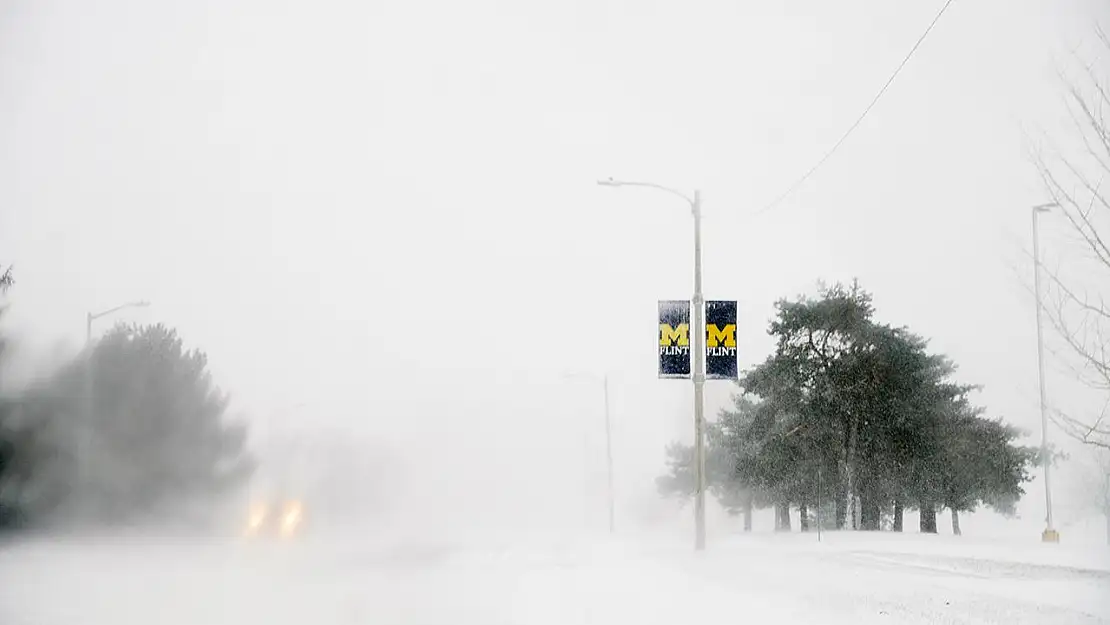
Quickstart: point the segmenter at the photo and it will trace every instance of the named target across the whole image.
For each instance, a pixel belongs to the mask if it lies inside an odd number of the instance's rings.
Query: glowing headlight
[[[301,506],[298,501],[286,505],[282,519],[281,528],[282,534],[288,536],[295,532],[301,522],[302,514]]]
[[[258,532],[265,523],[267,515],[266,507],[262,505],[256,505],[252,507],[248,520],[246,534],[254,534]]]

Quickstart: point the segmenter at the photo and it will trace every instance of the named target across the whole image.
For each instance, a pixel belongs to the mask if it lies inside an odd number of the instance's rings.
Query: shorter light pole
[[[609,392],[609,377],[606,373],[602,378],[604,397],[604,417],[607,475],[607,495],[609,533],[615,533],[615,496],[613,463],[610,407]],[[594,377],[586,374],[574,373],[568,373],[563,376],[569,378],[578,377]]]
[[[128,308],[147,307],[151,304],[146,300],[126,303],[97,313],[87,312],[86,317],[86,351],[83,371],[82,424],[82,434],[79,438],[79,448],[76,453],[79,466],[79,475],[86,489],[91,486],[90,476],[92,436],[93,429],[92,414],[93,394],[94,390],[92,370],[92,352],[90,348],[92,343],[92,327],[95,320]],[[88,494],[83,488],[80,495],[82,501],[88,502]]]
[[[615,532],[615,505],[614,482],[611,433],[611,426],[609,392],[609,376],[606,374],[603,379],[605,410],[606,459],[607,465],[607,489],[608,509],[609,531],[611,534]]]

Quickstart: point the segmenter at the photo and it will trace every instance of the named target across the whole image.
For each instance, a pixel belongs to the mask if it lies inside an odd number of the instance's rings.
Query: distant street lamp
[[[705,547],[705,496],[706,484],[705,451],[705,422],[704,417],[705,349],[704,298],[702,290],[701,217],[700,192],[695,189],[693,199],[679,191],[653,183],[620,181],[611,179],[598,181],[598,185],[615,187],[628,186],[650,187],[680,197],[690,205],[694,224],[694,270],[693,321],[691,336],[693,355],[693,371],[691,376],[694,388],[695,454],[696,483],[695,492],[695,550],[702,551]]]
[[[93,321],[99,318],[107,316],[124,309],[140,307],[150,307],[149,301],[136,301],[128,303],[97,313],[88,312],[86,319],[86,345],[91,344],[92,334],[92,325]]]
[[[1046,527],[1042,534],[1042,542],[1059,542],[1059,533],[1053,526],[1051,487],[1051,460],[1049,456],[1047,406],[1045,383],[1044,350],[1043,345],[1041,280],[1040,282],[1041,267],[1039,243],[1038,215],[1060,206],[1057,202],[1032,206],[1032,220],[1034,263],[1034,282],[1037,311],[1036,318],[1037,335],[1040,408],[1042,430],[1041,453],[1044,465],[1046,515]]]
[[[609,378],[607,374],[602,377],[604,396],[604,415],[606,454],[607,477],[607,494],[609,531],[612,535],[615,531],[615,505],[614,482],[611,431],[610,405],[609,398]],[[564,377],[579,377],[587,374],[569,373]]]
[[[92,362],[92,354],[90,350],[85,356],[83,376],[82,421],[82,433],[79,437],[79,448],[76,453],[79,465],[79,476],[85,488],[78,493],[83,503],[89,503],[87,489],[90,485],[91,446],[93,427],[92,419],[93,389]],[[92,345],[92,325],[95,320],[128,308],[145,308],[151,304],[146,301],[136,301],[127,303],[96,313],[90,312],[86,313],[86,351]]]

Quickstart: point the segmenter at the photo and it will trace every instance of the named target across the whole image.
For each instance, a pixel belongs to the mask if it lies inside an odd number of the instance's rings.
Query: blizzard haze
[[[39,2],[5,2],[0,23],[0,244],[20,281],[9,321],[26,351],[40,358],[81,339],[83,313],[143,297],[154,304],[122,320],[167,323],[208,354],[217,378],[242,412],[262,422],[280,413],[300,429],[326,423],[363,430],[405,449],[405,470],[445,486],[428,490],[505,503],[501,486],[528,515],[582,484],[556,460],[581,453],[581,434],[599,426],[601,393],[587,383],[562,384],[563,372],[612,373],[621,502],[651,488],[667,440],[690,436],[689,385],[654,380],[655,300],[690,296],[689,215],[675,198],[646,191],[596,188],[594,181],[609,175],[704,191],[706,296],[739,299],[741,369],[761,361],[772,345],[764,333],[774,299],[812,291],[815,281],[858,278],[875,293],[880,318],[911,326],[956,360],[967,380],[984,384],[986,405],[1024,427],[1036,427],[1035,346],[1029,299],[1013,267],[1027,261],[1027,205],[1043,199],[1023,146],[1025,134],[1052,133],[1063,125],[1058,70],[1087,42],[1107,7],[1094,0],[956,3],[885,97],[835,158],[771,213],[751,216],[781,193],[831,145],[901,58],[938,7],[801,1],[773,9],[739,8],[723,2],[511,4],[284,2]],[[710,386],[709,415],[726,402],[731,388]],[[523,479],[532,487],[508,489],[507,479]]]
[[[358,522],[381,521],[379,539],[537,532],[571,537],[607,532],[603,376],[609,376],[618,529],[690,533],[690,513],[655,493],[667,442],[692,440],[692,385],[656,378],[656,301],[691,297],[692,254],[690,212],[677,198],[647,190],[596,186],[610,176],[703,192],[705,297],[738,300],[740,370],[762,363],[774,346],[766,330],[776,299],[814,292],[817,281],[859,281],[874,294],[878,320],[909,327],[959,364],[959,379],[985,387],[976,401],[1039,439],[1034,308],[1028,291],[1029,207],[1046,200],[1029,151],[1069,128],[1061,71],[1096,51],[1095,24],[1110,28],[1106,0],[956,0],[850,139],[795,192],[762,213],[833,145],[886,80],[944,3],[798,0],[786,3],[596,1],[452,2],[9,0],[0,4],[0,268],[14,265],[16,280],[2,326],[20,363],[7,378],[28,385],[82,348],[85,314],[139,299],[152,303],[95,323],[97,337],[117,321],[166,324],[207,355],[215,382],[232,396],[232,412],[251,423],[251,446],[265,467],[273,439],[304,437],[319,489],[336,506],[358,500]],[[1044,515],[1043,482],[1029,482],[1014,521],[989,513],[968,515],[965,535],[1037,539]],[[1061,468],[1056,515],[1066,535],[1104,546],[1076,476]],[[711,503],[710,542],[736,532],[736,523]],[[729,405],[732,384],[707,385],[706,415]],[[1041,242],[1050,258],[1069,234],[1048,224]],[[1068,371],[1052,366],[1048,388],[1069,388]],[[771,530],[770,511],[760,511],[756,530]],[[1082,406],[1098,406],[1098,398],[1072,395]]]

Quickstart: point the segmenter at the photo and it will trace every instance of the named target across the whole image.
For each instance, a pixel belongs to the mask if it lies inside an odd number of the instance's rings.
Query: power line
[[[883,95],[943,15],[955,0],[947,0],[943,6],[907,54],[882,87],[855,121],[832,147],[824,155],[821,159],[784,192],[768,205],[756,212],[753,216],[759,216],[775,208],[786,198],[799,188],[830,158],[861,123]]]

